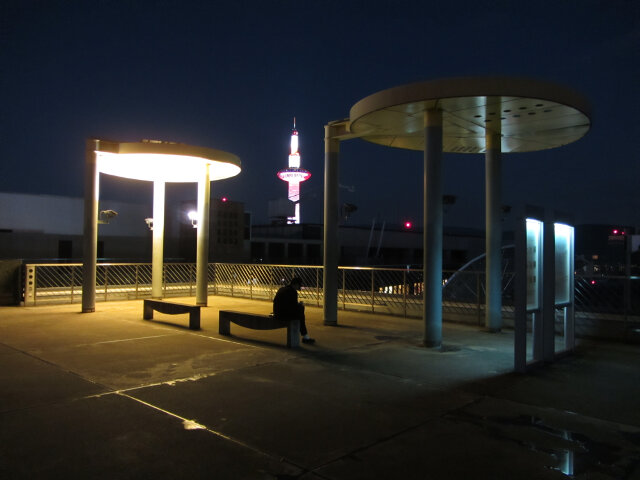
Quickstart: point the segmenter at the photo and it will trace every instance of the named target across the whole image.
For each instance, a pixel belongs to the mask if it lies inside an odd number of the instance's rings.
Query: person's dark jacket
[[[298,296],[297,291],[292,285],[287,285],[280,288],[276,294],[273,301],[273,312],[275,317],[282,320],[300,319],[300,316],[303,306],[298,303]]]

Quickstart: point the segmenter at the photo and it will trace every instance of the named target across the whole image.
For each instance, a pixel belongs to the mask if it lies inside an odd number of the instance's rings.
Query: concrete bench
[[[219,332],[221,335],[230,336],[230,323],[234,323],[240,326],[251,329],[260,330],[270,330],[282,328],[287,328],[287,347],[292,348],[299,347],[300,343],[300,324],[299,320],[291,320],[289,321],[276,319],[273,315],[265,315],[231,311],[220,310],[219,315]]]
[[[197,305],[192,305],[166,301],[164,300],[144,299],[143,313],[143,317],[145,320],[149,320],[153,319],[153,310],[157,311],[161,313],[173,315],[178,314],[189,314],[189,329],[196,330],[200,329],[200,311],[201,307]]]

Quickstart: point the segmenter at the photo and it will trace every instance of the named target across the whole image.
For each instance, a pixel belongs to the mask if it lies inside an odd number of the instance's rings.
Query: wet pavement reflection
[[[602,422],[596,420],[599,434],[608,440],[594,438],[583,431],[596,430],[589,427],[590,419],[575,415],[574,430],[569,430],[555,425],[548,419],[544,419],[537,415],[485,415],[475,411],[471,406],[449,414],[445,417],[451,421],[473,423],[495,438],[515,442],[527,449],[544,454],[550,460],[544,467],[558,471],[571,478],[592,478],[592,474],[598,474],[598,478],[617,479],[624,480],[638,478],[634,473],[639,471],[640,463],[640,431],[629,431],[616,424],[610,423],[604,432]]]

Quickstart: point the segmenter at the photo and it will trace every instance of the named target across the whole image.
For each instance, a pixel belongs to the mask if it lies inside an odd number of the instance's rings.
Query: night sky
[[[587,96],[592,106],[592,130],[580,141],[548,152],[504,155],[504,203],[515,207],[523,203],[556,208],[573,214],[577,223],[601,223],[640,226],[640,170],[638,154],[640,134],[640,2],[633,0],[356,1],[310,0],[215,1],[163,0],[114,1],[0,0],[0,92],[2,102],[0,122],[0,191],[83,196],[84,140],[92,136],[120,141],[159,139],[225,150],[241,157],[243,170],[238,177],[213,184],[212,195],[244,202],[255,223],[267,223],[267,201],[286,196],[286,184],[276,177],[276,171],[286,167],[293,116],[297,117],[302,165],[314,175],[302,186],[304,222],[322,222],[324,129],[326,122],[346,118],[353,103],[380,90],[421,80],[474,75],[526,76],[563,84]],[[422,224],[422,155],[352,140],[341,144],[340,200],[359,207],[348,223],[370,225],[374,216],[392,226],[409,219]],[[446,225],[484,227],[484,155],[445,155],[444,193],[457,196],[457,202],[445,215]],[[150,184],[102,178],[102,198],[151,203]],[[170,199],[195,199],[195,184],[170,188]]]

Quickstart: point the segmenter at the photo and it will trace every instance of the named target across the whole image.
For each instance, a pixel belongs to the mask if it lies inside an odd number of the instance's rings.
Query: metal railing
[[[358,267],[339,267],[338,284],[338,305],[340,309],[420,318],[422,314],[423,283],[422,270],[410,269]],[[304,286],[299,295],[306,304],[319,306],[323,304],[323,272],[320,266],[305,266],[215,263],[208,266],[208,294],[272,301],[278,288],[295,275],[302,277]],[[627,322],[640,322],[640,277],[578,276],[575,282],[575,309],[577,315],[613,318]],[[26,264],[24,271],[24,305],[80,302],[82,294],[82,264]],[[485,282],[484,271],[443,271],[443,312],[444,318],[480,324],[484,323]],[[151,296],[151,264],[117,263],[106,263],[97,265],[96,286],[96,301],[104,301],[146,298]],[[195,264],[166,263],[163,272],[163,293],[165,297],[195,296],[196,276]],[[503,272],[503,316],[508,319],[513,317],[513,273]]]

